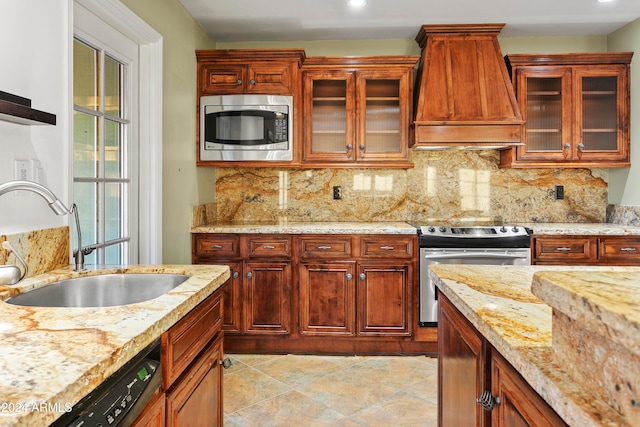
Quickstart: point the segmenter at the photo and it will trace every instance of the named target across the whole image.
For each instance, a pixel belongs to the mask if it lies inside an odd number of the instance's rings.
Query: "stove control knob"
[[[442,226],[439,228],[440,233],[441,232],[446,232],[446,227]]]
[[[505,226],[503,225],[499,230],[500,232],[505,233],[507,232],[507,230]]]
[[[435,232],[435,227],[431,226],[429,226],[428,229],[429,232]]]
[[[513,232],[516,233],[518,232],[518,227],[516,226],[515,225],[512,229]]]

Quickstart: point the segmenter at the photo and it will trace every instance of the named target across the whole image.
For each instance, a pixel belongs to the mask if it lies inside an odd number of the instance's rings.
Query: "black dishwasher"
[[[53,423],[51,427],[69,427],[116,426],[125,427],[131,425],[142,411],[161,384],[162,377],[160,365],[160,343],[158,339],[109,377],[93,391],[79,402],[67,413]]]

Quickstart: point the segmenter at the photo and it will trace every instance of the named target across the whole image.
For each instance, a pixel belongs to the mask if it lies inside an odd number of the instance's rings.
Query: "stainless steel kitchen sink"
[[[144,274],[132,273],[130,274],[108,274],[73,278],[57,282],[19,294],[8,299],[4,302],[14,305],[44,307],[105,307],[126,305],[151,300],[164,294],[187,280],[190,276],[175,274]]]

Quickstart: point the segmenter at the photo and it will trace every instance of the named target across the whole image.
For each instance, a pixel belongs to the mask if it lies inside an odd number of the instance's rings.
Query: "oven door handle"
[[[453,259],[480,258],[507,259],[526,259],[528,255],[516,254],[495,253],[477,252],[463,252],[465,253],[445,254],[432,254],[424,255],[424,258],[430,260]]]

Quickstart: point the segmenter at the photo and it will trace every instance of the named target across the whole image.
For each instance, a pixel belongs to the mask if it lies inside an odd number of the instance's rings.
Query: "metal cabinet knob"
[[[253,79],[251,79],[250,82],[251,85],[255,85],[256,83],[257,82]]]
[[[360,279],[363,280],[367,277],[366,276],[364,273],[361,273],[359,276]]]
[[[226,358],[222,360],[220,360],[220,366],[221,364],[224,369],[229,369],[233,364],[230,358]]]
[[[240,79],[239,78],[236,82],[237,85],[241,85],[242,84],[242,80]]]
[[[585,149],[585,145],[583,143],[579,143],[581,144],[578,144],[577,148],[579,149],[577,150],[583,151]]]
[[[235,279],[239,277],[239,273],[234,271],[232,275],[233,278]]]
[[[352,274],[348,273],[346,275],[346,279],[348,280],[352,280],[352,276],[353,278]]]
[[[366,148],[364,144],[360,144],[359,146],[360,150],[365,150],[365,148]]]
[[[353,148],[352,144],[347,144],[346,146],[347,150],[351,150]]]
[[[491,411],[495,406],[500,404],[500,399],[498,396],[494,397],[492,396],[490,391],[484,391],[480,397],[476,399],[476,402],[480,404],[485,411]]]
[[[249,271],[246,275],[247,278],[250,279],[252,278],[252,273],[250,272]]]

